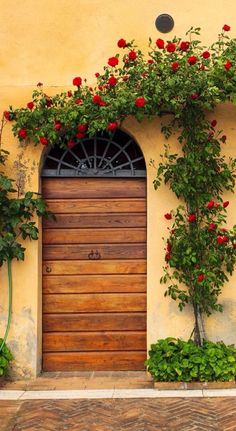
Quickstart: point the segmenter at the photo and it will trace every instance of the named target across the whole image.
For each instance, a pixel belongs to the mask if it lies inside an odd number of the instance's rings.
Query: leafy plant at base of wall
[[[235,264],[236,246],[236,228],[223,231],[226,220],[225,204],[221,196],[225,190],[233,191],[235,183],[235,160],[227,161],[221,154],[221,145],[227,141],[221,130],[216,129],[216,120],[210,121],[206,119],[206,111],[212,110],[218,104],[227,101],[236,103],[236,40],[228,37],[230,27],[225,24],[216,42],[208,48],[204,47],[198,39],[200,28],[192,28],[186,33],[187,41],[175,37],[171,42],[157,39],[155,45],[150,38],[148,58],[137,48],[133,41],[128,43],[123,39],[118,40],[118,47],[125,50],[123,55],[117,54],[109,58],[102,74],[96,73],[97,84],[93,89],[78,76],[72,80],[76,90],[50,96],[45,94],[41,82],[25,108],[5,110],[4,117],[10,121],[15,120],[12,129],[20,141],[32,141],[35,145],[39,144],[71,148],[86,136],[94,136],[98,132],[107,130],[112,133],[130,115],[141,121],[145,118],[161,117],[165,114],[170,114],[170,122],[161,128],[166,138],[177,132],[180,145],[180,154],[171,154],[167,146],[162,162],[157,169],[157,176],[154,182],[155,189],[164,181],[182,202],[175,212],[169,213],[169,218],[175,218],[167,243],[165,272],[161,282],[168,284],[166,295],[179,302],[180,311],[188,303],[192,305],[194,316],[194,341],[201,346],[204,336],[203,317],[223,308],[218,302],[218,297],[227,278],[232,272]]]
[[[9,363],[14,359],[12,354],[9,349],[4,342],[3,346],[0,353],[0,377],[5,375],[7,372],[9,367]],[[0,338],[0,343],[2,346],[3,341],[4,340]]]
[[[1,374],[1,362],[3,366],[7,358],[4,359],[1,354],[7,354],[6,341],[10,327],[12,312],[12,276],[11,263],[13,259],[24,260],[25,249],[21,243],[21,240],[29,239],[34,240],[38,240],[38,229],[35,222],[32,220],[35,215],[39,217],[46,216],[50,216],[50,212],[47,211],[46,204],[37,193],[28,192],[22,197],[17,196],[14,186],[15,181],[11,179],[0,170],[0,268],[6,261],[8,273],[8,319],[5,334],[0,343],[0,372]],[[0,148],[0,168],[4,166],[9,153]],[[2,135],[2,130],[1,128],[0,139]],[[1,124],[3,129],[4,122]]]
[[[192,340],[186,341],[173,338],[160,339],[156,344],[152,344],[149,353],[149,358],[146,362],[147,368],[155,381],[182,381],[186,382],[195,381],[207,382],[218,381],[234,381],[236,376],[236,350],[234,346],[227,346],[222,342],[216,342],[204,341],[202,346],[197,346]]]

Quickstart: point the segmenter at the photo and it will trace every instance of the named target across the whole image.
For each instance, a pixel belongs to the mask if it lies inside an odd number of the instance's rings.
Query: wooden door
[[[146,356],[146,179],[120,178],[42,178],[42,193],[49,205],[49,209],[55,213],[57,221],[45,220],[43,224],[43,367],[44,371],[95,370],[143,370]]]

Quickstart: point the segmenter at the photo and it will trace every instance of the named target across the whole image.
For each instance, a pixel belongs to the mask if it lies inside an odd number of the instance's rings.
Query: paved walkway
[[[26,401],[2,401],[0,407],[1,421],[1,431],[118,431],[232,431],[236,431],[236,398],[201,398],[158,398],[154,399],[114,399],[92,400],[68,400]]]
[[[7,431],[164,431],[236,431],[236,389],[217,391],[210,390],[180,391],[158,391],[152,389],[152,382],[149,376],[144,373],[131,372],[129,373],[67,373],[45,374],[34,380],[28,381],[6,382],[2,385],[0,393],[0,431]],[[11,396],[16,400],[9,400]]]

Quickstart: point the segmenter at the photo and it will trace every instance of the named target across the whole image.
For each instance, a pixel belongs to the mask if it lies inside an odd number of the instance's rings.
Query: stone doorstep
[[[35,379],[10,381],[6,379],[0,379],[0,390],[21,390],[25,391],[38,390],[63,390],[96,389],[138,389],[153,388],[153,381],[151,376],[145,372],[99,372],[72,372],[44,373],[35,378]]]
[[[236,383],[235,381],[225,382],[199,382],[195,381],[197,382],[154,382],[154,386],[153,384],[154,389],[163,390],[192,390],[201,389],[199,390],[206,389],[236,389]]]

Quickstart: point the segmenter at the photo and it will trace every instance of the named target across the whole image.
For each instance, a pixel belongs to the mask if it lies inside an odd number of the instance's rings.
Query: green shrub
[[[13,356],[11,352],[5,343],[0,353],[0,377],[6,375],[9,367],[9,363],[13,360]],[[0,346],[3,340],[3,339],[0,338]]]
[[[186,341],[169,337],[169,338],[158,340],[156,344],[152,344],[149,353],[149,357],[145,363],[147,369],[150,373],[155,381],[183,381],[187,382],[194,381],[231,381],[235,380],[236,374],[236,348],[233,346],[227,346],[222,342],[213,342],[204,340],[202,347],[196,345],[192,340]]]

